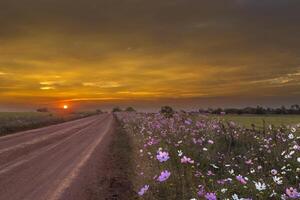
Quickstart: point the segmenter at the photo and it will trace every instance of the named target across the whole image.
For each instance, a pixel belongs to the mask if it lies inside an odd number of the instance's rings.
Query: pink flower
[[[157,158],[160,162],[164,162],[168,160],[170,157],[169,158],[169,154],[170,153],[166,152],[159,151],[156,157],[157,157]]]
[[[247,164],[250,165],[254,164],[253,163],[251,159],[250,159],[244,162]]]
[[[214,144],[214,141],[212,140],[208,140],[209,145],[210,144]]]
[[[237,178],[236,179],[242,184],[246,184],[247,182],[243,176],[239,175],[235,177]]]
[[[164,182],[165,181],[170,177],[171,173],[172,172],[170,172],[166,170],[164,172],[163,170],[157,180],[160,182]]]
[[[149,189],[149,185],[146,185],[142,187],[139,192],[138,191],[139,196],[143,196],[148,189]]]
[[[288,188],[286,188],[286,193],[289,197],[293,199],[300,198],[300,193],[296,190],[298,189],[295,189],[292,187]]]
[[[272,169],[271,172],[272,175],[276,175],[277,174],[277,170],[276,169]]]
[[[206,200],[217,200],[216,194],[214,193],[206,193],[205,196]]]
[[[205,193],[204,186],[202,185],[197,186],[199,187],[199,189],[197,193],[199,197],[203,197]]]
[[[192,159],[185,156],[184,155],[182,159],[181,157],[181,163],[187,163],[194,164],[194,160],[192,160]]]

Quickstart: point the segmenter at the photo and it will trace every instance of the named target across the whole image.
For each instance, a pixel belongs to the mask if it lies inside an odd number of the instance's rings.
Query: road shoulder
[[[89,161],[87,162],[74,182],[64,193],[61,199],[86,200],[121,200],[136,199],[136,196],[129,178],[132,176],[132,170],[130,158],[131,154],[131,147],[129,138],[120,125],[116,118],[113,122],[112,128],[108,134],[104,137],[102,142],[95,150]]]

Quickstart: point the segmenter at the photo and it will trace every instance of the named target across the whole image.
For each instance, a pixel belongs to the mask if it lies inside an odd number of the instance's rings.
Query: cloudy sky
[[[294,0],[21,0],[0,0],[0,107],[45,104],[56,105],[60,102],[92,102],[100,105],[105,102],[127,102],[143,105],[143,102],[168,103],[167,99],[185,105],[213,102],[218,106],[225,102],[227,106],[265,103],[273,105],[300,103],[300,0]]]

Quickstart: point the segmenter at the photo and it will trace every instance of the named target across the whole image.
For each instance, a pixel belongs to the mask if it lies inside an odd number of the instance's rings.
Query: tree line
[[[199,109],[199,112],[202,113],[221,114],[300,114],[300,106],[297,104],[293,104],[295,105],[292,105],[288,108],[284,106],[278,107],[279,108],[274,108],[258,106],[254,107],[236,108],[220,108],[212,109],[214,108],[203,109]]]

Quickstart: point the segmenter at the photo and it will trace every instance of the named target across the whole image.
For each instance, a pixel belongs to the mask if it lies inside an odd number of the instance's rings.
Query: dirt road
[[[103,114],[47,127],[18,133],[11,135],[0,137],[0,200],[48,200],[71,199],[84,199],[85,197],[80,197],[85,191],[79,191],[81,187],[78,180],[91,181],[81,177],[92,177],[93,170],[83,170],[86,166],[92,160],[98,159],[95,153],[100,154],[103,149],[108,145],[107,138],[112,132],[114,124],[114,117],[110,114]],[[71,190],[76,187],[76,191]]]

